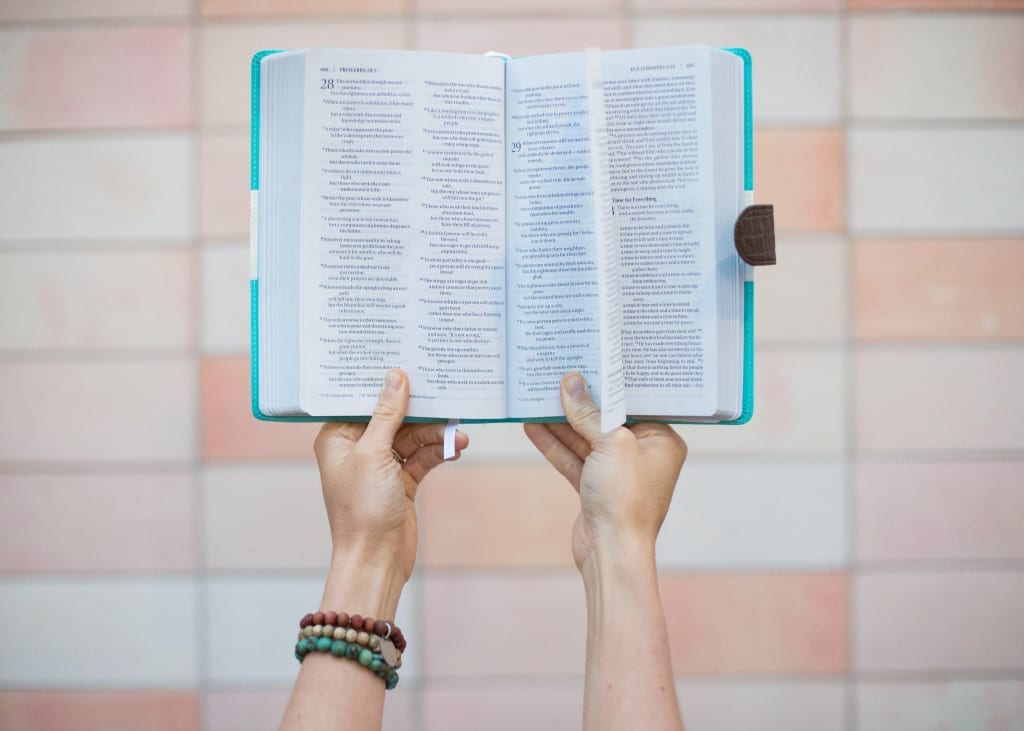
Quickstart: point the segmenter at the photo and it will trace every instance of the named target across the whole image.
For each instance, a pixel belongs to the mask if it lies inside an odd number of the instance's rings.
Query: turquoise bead
[[[320,637],[316,643],[316,649],[321,652],[326,652],[331,649],[332,641],[330,638],[324,637]]]
[[[385,677],[386,689],[391,690],[395,688],[398,684],[399,678],[398,674],[393,672]]]
[[[382,661],[379,659],[372,659],[369,665],[370,669],[375,672],[379,672],[383,665]]]
[[[304,639],[298,642],[298,649],[304,653],[304,654],[310,650],[308,639]]]
[[[334,640],[330,649],[331,654],[337,657],[344,657],[347,651],[347,643],[341,640]]]
[[[351,643],[348,647],[347,653],[347,657],[354,659],[358,658],[361,650],[361,647],[356,643]]]
[[[364,666],[369,666],[373,658],[373,654],[371,650],[367,649],[362,649],[359,654],[358,659],[359,663]]]

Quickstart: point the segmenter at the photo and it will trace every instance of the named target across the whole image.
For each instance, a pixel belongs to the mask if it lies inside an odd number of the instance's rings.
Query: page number
[[[321,82],[322,81],[320,89],[322,90],[327,89],[334,89],[334,79],[326,78],[322,78]]]
[[[513,142],[511,146],[511,152],[513,153],[517,153],[521,151],[521,142]]]

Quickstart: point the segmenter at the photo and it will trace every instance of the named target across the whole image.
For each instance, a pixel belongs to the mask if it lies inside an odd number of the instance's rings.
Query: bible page
[[[716,412],[718,360],[717,339],[715,207],[712,168],[710,72],[707,50],[699,47],[609,51],[604,53],[603,82],[612,198],[620,245],[622,304],[622,339],[627,411],[632,416],[710,416]]]
[[[601,245],[615,246],[609,216],[601,216],[601,186],[595,184],[592,168],[586,53],[519,58],[509,62],[506,77],[507,203],[508,351],[509,413],[514,418],[546,418],[563,416],[559,387],[562,376],[569,371],[582,372],[603,411],[602,428],[608,428],[607,418],[622,423],[621,366],[601,368],[602,355],[608,361],[618,355],[618,344],[606,341],[602,352],[598,255],[612,256]],[[612,393],[602,393],[610,385]]]
[[[306,59],[300,283],[300,406],[311,415],[369,415],[375,406],[386,369],[399,366],[408,373],[411,386],[410,417],[489,419],[505,417],[504,64],[499,58],[439,53],[312,49]]]

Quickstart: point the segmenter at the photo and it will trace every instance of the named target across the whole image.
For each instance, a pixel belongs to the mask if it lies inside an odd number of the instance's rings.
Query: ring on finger
[[[400,465],[404,465],[406,461],[398,451],[398,450],[392,447],[391,452],[396,462]]]

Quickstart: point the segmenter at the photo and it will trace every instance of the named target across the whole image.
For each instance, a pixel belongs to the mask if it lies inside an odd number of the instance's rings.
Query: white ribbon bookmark
[[[455,437],[459,419],[450,419],[444,431],[443,440],[443,457],[445,461],[455,456]]]

